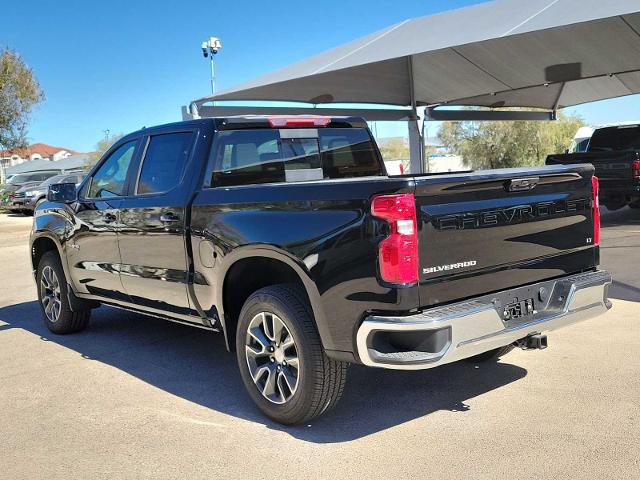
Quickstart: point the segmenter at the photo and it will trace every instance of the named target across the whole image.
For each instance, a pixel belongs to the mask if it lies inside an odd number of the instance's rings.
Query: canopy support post
[[[418,123],[417,119],[408,120],[409,140],[410,168],[410,173],[415,174],[423,173],[423,163],[422,159],[423,155],[423,150],[421,147],[423,140]]]
[[[412,118],[408,122],[409,151],[410,159],[410,173],[415,174],[421,174],[424,170],[424,141],[419,123],[415,93],[413,71],[413,65],[412,56],[407,56],[407,69],[409,81],[410,93],[410,105],[413,113]]]

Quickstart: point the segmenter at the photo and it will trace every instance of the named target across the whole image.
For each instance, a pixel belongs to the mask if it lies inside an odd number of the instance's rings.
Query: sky
[[[217,89],[222,90],[409,18],[431,14],[480,2],[475,0],[324,0],[316,2],[267,0],[183,0],[179,2],[167,0],[54,1],[0,0],[1,15],[0,46],[16,50],[33,70],[45,93],[46,99],[33,113],[28,135],[30,143],[41,142],[81,151],[91,151],[107,130],[114,134],[181,119],[180,107],[210,92],[209,62],[202,57],[200,43],[210,36],[218,36],[224,45],[217,57]],[[640,119],[640,95],[579,106],[568,111],[580,114],[591,124]],[[378,136],[402,135],[407,125],[379,123]]]

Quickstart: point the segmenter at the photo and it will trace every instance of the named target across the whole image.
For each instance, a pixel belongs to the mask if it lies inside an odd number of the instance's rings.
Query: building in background
[[[24,173],[43,172],[50,172],[65,173],[82,171],[87,170],[90,158],[89,154],[78,154],[66,157],[60,160],[54,161],[44,159],[40,159],[29,161],[7,168],[5,174],[8,176]]]
[[[23,149],[7,150],[0,150],[0,183],[4,183],[7,175],[11,174],[11,168],[28,162],[42,161],[53,162],[57,162],[75,155],[81,155],[80,153],[67,148],[57,147],[41,143],[37,143]],[[62,170],[58,167],[52,164],[50,169],[46,169],[26,170],[26,171],[49,170]],[[15,173],[25,173],[23,172],[12,172]]]

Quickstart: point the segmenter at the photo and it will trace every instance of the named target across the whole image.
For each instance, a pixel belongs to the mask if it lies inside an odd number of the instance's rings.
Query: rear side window
[[[382,173],[381,165],[368,133],[365,129],[337,129],[285,130],[265,129],[226,131],[218,132],[212,150],[209,171],[206,178],[205,186],[225,186],[285,182],[294,182],[338,178],[378,175]]]
[[[142,194],[166,192],[178,185],[189,156],[193,136],[193,132],[182,132],[152,136],[149,141],[142,164],[136,192]]]
[[[322,164],[326,178],[344,178],[382,175],[382,167],[373,146],[368,132],[364,129],[323,129],[319,137],[322,154]]]

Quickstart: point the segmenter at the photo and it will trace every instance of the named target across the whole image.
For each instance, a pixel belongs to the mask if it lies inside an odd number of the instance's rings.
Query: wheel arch
[[[68,279],[68,274],[65,261],[64,261],[62,253],[62,247],[56,236],[49,232],[44,231],[34,233],[31,239],[31,246],[30,250],[32,266],[32,270],[35,272],[37,270],[40,260],[45,253],[49,251],[53,251],[58,255],[61,260],[65,275]]]
[[[315,283],[311,278],[305,265],[287,254],[270,248],[253,248],[236,253],[230,258],[222,276],[221,289],[218,297],[221,301],[220,317],[227,347],[231,351],[235,349],[235,337],[238,318],[241,309],[247,298],[254,292],[263,287],[285,283],[297,285],[308,301],[314,315],[315,323],[325,349],[332,345],[331,334],[327,324],[318,289]]]

